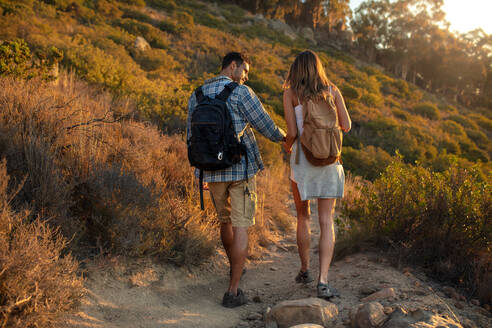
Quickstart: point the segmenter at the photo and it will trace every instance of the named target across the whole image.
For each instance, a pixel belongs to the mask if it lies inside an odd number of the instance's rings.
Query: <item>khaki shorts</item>
[[[208,183],[209,188],[212,200],[216,209],[219,220],[223,223],[230,223],[236,227],[249,227],[255,223],[254,217],[255,216],[257,196],[256,191],[256,180],[254,176],[248,180],[247,184],[245,180],[230,182],[220,182]]]

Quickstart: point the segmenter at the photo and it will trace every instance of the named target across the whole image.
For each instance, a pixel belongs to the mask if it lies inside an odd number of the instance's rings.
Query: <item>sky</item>
[[[492,0],[444,0],[443,10],[446,14],[446,19],[450,24],[450,30],[459,32],[460,33],[464,33],[480,27],[488,34],[492,34]],[[350,7],[354,10],[365,0],[350,0]]]

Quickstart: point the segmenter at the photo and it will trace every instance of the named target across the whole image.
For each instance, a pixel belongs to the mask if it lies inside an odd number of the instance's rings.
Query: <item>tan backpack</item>
[[[303,132],[298,141],[298,150],[300,143],[308,161],[314,166],[323,166],[331,164],[340,159],[342,147],[343,134],[339,124],[337,109],[332,97],[327,102],[323,101],[316,103],[309,99],[303,106]],[[298,159],[296,155],[296,163],[298,163]]]

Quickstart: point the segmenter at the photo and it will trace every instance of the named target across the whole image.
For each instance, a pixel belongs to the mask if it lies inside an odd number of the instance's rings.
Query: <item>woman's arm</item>
[[[290,149],[296,138],[297,134],[297,130],[295,114],[293,104],[293,97],[294,95],[292,89],[289,88],[284,91],[283,98],[284,116],[287,126],[287,132],[285,146],[286,149]]]
[[[339,123],[341,128],[344,132],[346,132],[350,131],[351,127],[351,120],[340,91],[337,87],[334,90],[335,104],[336,106],[339,119]]]

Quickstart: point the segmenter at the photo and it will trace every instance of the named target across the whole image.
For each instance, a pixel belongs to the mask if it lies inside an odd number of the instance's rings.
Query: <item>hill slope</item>
[[[24,38],[33,50],[54,46],[64,51],[62,66],[88,81],[112,90],[115,94],[129,96],[135,100],[139,112],[154,120],[165,131],[183,131],[188,95],[205,79],[217,73],[221,56],[232,50],[239,50],[251,55],[252,63],[249,85],[256,91],[267,108],[282,126],[281,84],[296,54],[309,45],[308,41],[300,37],[294,40],[268,27],[266,20],[259,20],[247,12],[233,5],[220,5],[192,0],[181,1],[178,7],[173,0],[97,1],[15,1],[3,0],[0,39]],[[311,47],[319,53],[331,80],[341,88],[354,122],[354,130],[346,138],[344,160],[347,168],[356,174],[371,179],[375,179],[398,149],[408,163],[419,162],[439,170],[448,160],[446,154],[454,154],[464,163],[480,161],[488,164],[492,151],[490,142],[492,122],[490,112],[475,112],[449,103],[424,92],[402,80],[393,78],[378,70],[321,44]],[[134,43],[138,35],[149,42],[151,48],[143,51],[135,48]]]

